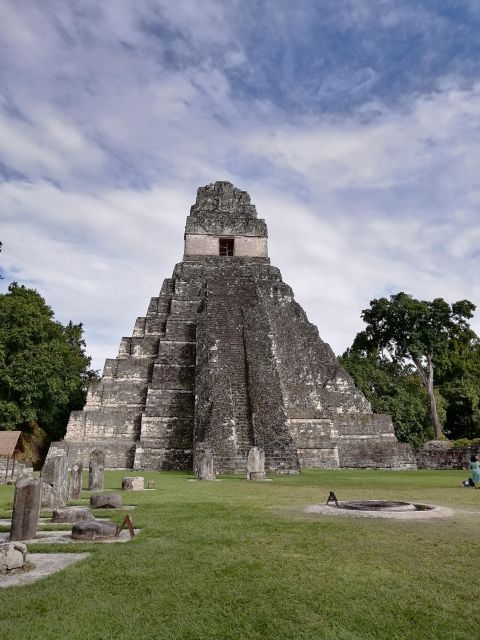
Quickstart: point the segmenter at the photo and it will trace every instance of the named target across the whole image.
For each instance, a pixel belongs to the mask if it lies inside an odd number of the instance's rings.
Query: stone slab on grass
[[[101,508],[106,509],[111,509],[118,508],[122,507],[122,496],[117,493],[99,493],[97,494],[92,494],[90,497],[90,504],[93,509],[97,509]]]
[[[131,540],[128,529],[124,529],[118,537],[92,540],[74,540],[71,535],[71,531],[60,530],[56,531],[43,531],[37,532],[37,536],[35,539],[23,541],[28,545],[35,544],[46,544],[50,543],[67,544],[80,544],[103,543],[107,544],[112,543],[122,543]],[[9,534],[0,532],[0,542],[9,540],[8,539]],[[134,529],[135,537],[139,535],[142,529]]]
[[[78,522],[73,525],[71,534],[73,539],[80,540],[92,540],[115,537],[117,530],[117,526],[115,523],[111,522],[89,521],[91,522]]]
[[[90,521],[95,520],[90,508],[74,506],[75,507],[68,507],[53,509],[52,520],[53,523],[70,523]]]
[[[40,579],[57,572],[73,564],[85,559],[91,555],[90,553],[60,553],[48,554],[43,553],[39,554],[28,554],[27,560],[35,566],[29,571],[7,576],[0,576],[0,588],[5,588],[13,586],[21,586],[30,584]]]
[[[145,488],[144,477],[138,476],[135,477],[131,476],[127,476],[122,479],[122,490],[143,491]]]

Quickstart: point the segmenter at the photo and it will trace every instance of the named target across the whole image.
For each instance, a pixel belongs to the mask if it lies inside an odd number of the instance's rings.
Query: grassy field
[[[402,639],[469,639],[480,637],[480,590],[478,573],[480,538],[480,492],[459,486],[466,472],[306,471],[299,476],[276,476],[271,483],[249,483],[238,477],[224,477],[221,482],[189,482],[187,473],[144,473],[145,479],[154,479],[158,490],[124,494],[124,502],[138,506],[130,512],[142,535],[127,544],[38,545],[31,551],[92,551],[88,560],[29,586],[0,590],[0,638],[21,640],[174,639],[184,640],[271,639],[387,640]],[[454,517],[428,521],[407,521],[306,515],[301,511],[306,504],[324,503],[330,489],[341,499],[392,499],[432,503],[455,508]],[[12,503],[13,488],[0,486],[0,516],[5,516]],[[107,488],[119,488],[124,471],[106,473]],[[126,511],[110,513],[119,524]]]

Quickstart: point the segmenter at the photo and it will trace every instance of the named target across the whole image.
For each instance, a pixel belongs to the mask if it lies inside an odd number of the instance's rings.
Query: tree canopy
[[[85,353],[82,325],[70,322],[65,326],[54,320],[53,312],[36,290],[13,283],[8,287],[8,293],[0,295],[0,430],[21,429],[32,423],[39,424],[52,440],[63,436],[70,411],[84,406],[87,383],[96,374],[90,370],[90,359]]]
[[[440,439],[444,434],[454,437],[474,437],[480,428],[479,392],[480,374],[480,351],[478,338],[468,324],[476,307],[469,300],[462,300],[451,305],[440,298],[430,301],[417,300],[405,293],[401,292],[390,297],[372,300],[369,308],[361,312],[367,327],[357,335],[351,348],[344,354],[342,361],[377,411],[385,409],[392,414],[399,437],[412,441],[433,436]],[[430,426],[426,425],[425,407],[430,413]]]

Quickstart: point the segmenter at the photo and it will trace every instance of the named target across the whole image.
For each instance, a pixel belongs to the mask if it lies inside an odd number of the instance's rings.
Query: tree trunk
[[[424,370],[419,361],[414,360],[414,362],[421,378],[422,383],[426,390],[429,398],[430,406],[430,414],[432,425],[434,432],[435,439],[443,439],[444,437],[442,427],[438,415],[435,395],[434,392],[433,381],[434,367],[431,354],[427,354],[428,371],[428,375],[426,375]]]

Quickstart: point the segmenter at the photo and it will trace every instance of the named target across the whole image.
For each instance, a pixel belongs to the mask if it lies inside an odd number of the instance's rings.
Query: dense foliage
[[[8,287],[8,293],[0,295],[0,430],[20,429],[27,430],[37,423],[51,439],[58,438],[64,434],[69,412],[73,409],[81,408],[84,404],[87,383],[95,374],[89,370],[90,358],[85,354],[82,325],[69,322],[66,326],[54,320],[52,310],[35,290],[13,283]]]
[[[472,317],[475,306],[467,300],[450,305],[440,298],[430,302],[416,300],[403,292],[390,297],[372,301],[369,309],[362,311],[362,317],[367,324],[366,329],[357,335],[352,346],[340,359],[371,403],[375,412],[391,413],[398,438],[416,445],[424,441],[444,434],[450,438],[472,438],[480,435],[480,341],[467,322]]]

